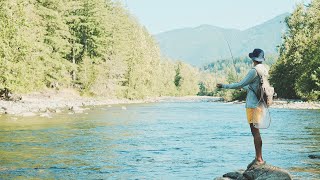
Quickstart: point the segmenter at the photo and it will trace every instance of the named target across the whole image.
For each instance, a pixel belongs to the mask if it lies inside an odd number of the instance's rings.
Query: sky
[[[188,27],[196,27],[203,24],[207,24],[225,28],[233,28],[243,30],[255,26],[286,12],[292,12],[298,2],[306,4],[310,2],[310,0],[119,0],[122,1],[133,16],[136,17],[141,24],[146,27],[151,34],[156,34],[170,30]]]

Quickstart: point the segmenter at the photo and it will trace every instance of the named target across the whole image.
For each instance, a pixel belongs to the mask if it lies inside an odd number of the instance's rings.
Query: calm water
[[[227,172],[245,168],[254,156],[253,141],[245,117],[244,105],[198,102],[200,103],[164,103],[128,105],[126,110],[122,110],[121,106],[105,107],[100,107],[87,111],[88,114],[71,115],[65,114],[58,115],[51,119],[37,117],[29,118],[0,117],[0,179],[125,179],[212,179]],[[313,154],[320,155],[320,110],[299,110],[271,109],[273,120],[270,129],[262,131],[264,158],[268,163],[288,169],[295,179],[320,179],[320,159],[309,159],[308,155]]]

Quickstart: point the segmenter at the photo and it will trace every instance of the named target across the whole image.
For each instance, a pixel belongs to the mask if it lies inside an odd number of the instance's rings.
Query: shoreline
[[[279,100],[275,100],[273,104],[272,103],[271,108],[284,109],[300,109],[315,110],[319,110],[320,108],[320,102],[305,102],[301,100],[295,100],[281,99],[277,99]]]
[[[0,100],[0,115],[5,114],[17,116],[24,116],[22,117],[32,116],[51,117],[52,114],[57,113],[66,112],[69,114],[78,113],[82,113],[87,110],[89,106],[93,106],[92,109],[96,106],[107,106],[125,104],[150,103],[173,102],[221,102],[224,100],[220,97],[202,96],[194,96],[172,97],[168,96],[148,98],[141,100],[115,99],[96,97],[86,97],[80,96],[75,90],[65,89],[67,90],[56,91],[52,90],[43,92],[39,92],[23,95],[21,100],[17,101],[8,101]],[[320,102],[304,102],[297,100],[275,100],[271,108],[286,109],[320,109]],[[245,102],[234,101],[228,103],[235,104],[241,104]],[[125,105],[121,108],[125,109]]]
[[[305,102],[301,100],[283,99],[277,99],[275,100],[274,100],[272,105],[268,108],[275,109],[288,109],[305,110],[319,110],[320,108],[320,102]],[[235,100],[237,101],[228,102],[228,103],[233,104],[245,104],[245,101],[239,101]]]

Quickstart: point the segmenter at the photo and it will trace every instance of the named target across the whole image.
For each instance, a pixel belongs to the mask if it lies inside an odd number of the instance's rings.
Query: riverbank
[[[57,113],[66,112],[70,114],[73,113],[82,113],[86,110],[95,106],[99,106],[106,105],[111,106],[117,104],[123,104],[122,108],[125,109],[125,104],[147,103],[160,102],[210,102],[219,101],[222,99],[218,97],[198,96],[176,97],[158,97],[148,98],[141,100],[115,99],[110,98],[92,97],[84,97],[79,95],[79,93],[71,89],[65,89],[58,91],[52,90],[41,92],[37,92],[29,94],[21,95],[21,100],[15,101],[8,101],[0,100],[0,114],[5,114],[19,116],[37,116],[50,117],[52,113]]]
[[[281,109],[311,109],[315,110],[320,109],[320,102],[305,102],[301,100],[282,99],[281,99],[275,99],[273,103],[270,108]],[[231,102],[227,102],[229,103],[234,104],[245,104],[245,101],[235,101]]]
[[[5,114],[21,116],[34,116],[38,115],[43,116],[48,116],[52,113],[59,113],[65,111],[69,113],[83,113],[87,108],[85,107],[91,106],[106,105],[121,104],[144,103],[150,102],[156,99],[144,100],[136,100],[118,99],[86,97],[80,96],[79,93],[71,89],[66,89],[58,91],[53,90],[42,92],[37,92],[29,94],[21,95],[21,100],[17,101],[0,101],[0,114]]]
[[[0,100],[0,114],[6,114],[20,116],[37,116],[50,117],[50,114],[55,113],[66,112],[70,114],[73,113],[82,113],[90,107],[105,105],[126,104],[144,103],[163,102],[212,102],[223,101],[223,99],[219,97],[201,96],[170,97],[165,97],[147,98],[143,100],[114,99],[107,98],[87,97],[80,96],[79,93],[71,89],[66,89],[58,91],[52,90],[43,92],[39,92],[23,95],[21,96],[21,100],[17,101],[6,101]],[[272,108],[304,109],[320,109],[320,102],[305,102],[294,100],[276,100]],[[234,101],[229,103],[244,103],[242,102]],[[125,109],[125,105],[123,105],[122,109]]]
[[[294,109],[320,109],[320,102],[305,102],[301,100],[294,100],[278,99],[280,100],[275,100],[271,108],[277,108]]]

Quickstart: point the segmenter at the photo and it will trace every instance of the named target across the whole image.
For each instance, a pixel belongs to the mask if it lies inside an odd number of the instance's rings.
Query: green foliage
[[[199,91],[199,85],[198,87],[199,79],[199,71],[190,65],[179,62],[178,63],[177,65],[180,67],[180,73],[181,78],[179,82],[179,87],[177,87],[177,95],[183,96],[186,95],[196,95]]]
[[[318,30],[320,26],[320,0],[313,0],[310,5],[306,8],[302,5],[299,5],[291,15],[291,16],[286,19],[286,23],[288,27],[288,31],[283,38],[283,43],[280,48],[280,54],[279,59],[274,67],[272,67],[271,80],[278,93],[278,96],[286,98],[301,98],[309,100],[318,100],[320,97],[319,65],[320,67],[320,33]]]
[[[246,99],[247,92],[243,90],[234,90],[232,93],[232,100],[234,100],[245,101]]]
[[[11,91],[25,92],[31,89],[38,89],[44,86],[42,83],[44,75],[43,62],[43,58],[47,50],[39,40],[43,35],[43,28],[33,28],[32,26],[36,24],[38,17],[33,11],[35,8],[30,2],[18,3],[15,1],[1,1],[0,4],[0,79],[0,88],[3,89],[5,88]]]
[[[181,66],[179,63],[176,69],[176,73],[174,81],[175,86],[178,88],[182,87],[181,86],[182,78],[180,72],[180,66]]]
[[[94,95],[93,91],[91,89],[92,85],[95,83],[97,74],[96,66],[93,64],[93,60],[91,59],[86,55],[85,55],[78,67],[79,67],[79,71],[78,69],[79,74],[78,78],[78,82],[80,85],[82,93],[88,95]]]
[[[78,89],[83,95],[96,96],[102,96],[112,98],[120,98],[137,99],[154,96],[177,95],[195,95],[198,91],[198,70],[181,62],[176,63],[161,57],[159,48],[153,37],[119,3],[111,0],[30,0],[13,1],[7,0],[1,0],[0,6],[0,90],[7,89],[12,92],[19,93],[34,91],[47,88],[73,87]],[[176,77],[180,77],[179,82],[174,82]],[[177,67],[179,67],[179,74],[177,75]]]
[[[159,95],[162,96],[164,95],[175,96],[177,90],[174,82],[176,74],[175,64],[167,60],[160,62],[160,68],[158,73],[161,75],[156,77],[158,77],[158,80],[155,82],[158,82],[160,84],[157,89],[159,90]]]
[[[200,72],[199,88],[199,92],[198,95],[201,96],[213,96],[213,93],[215,89],[216,81],[217,77],[212,73],[206,72]]]

